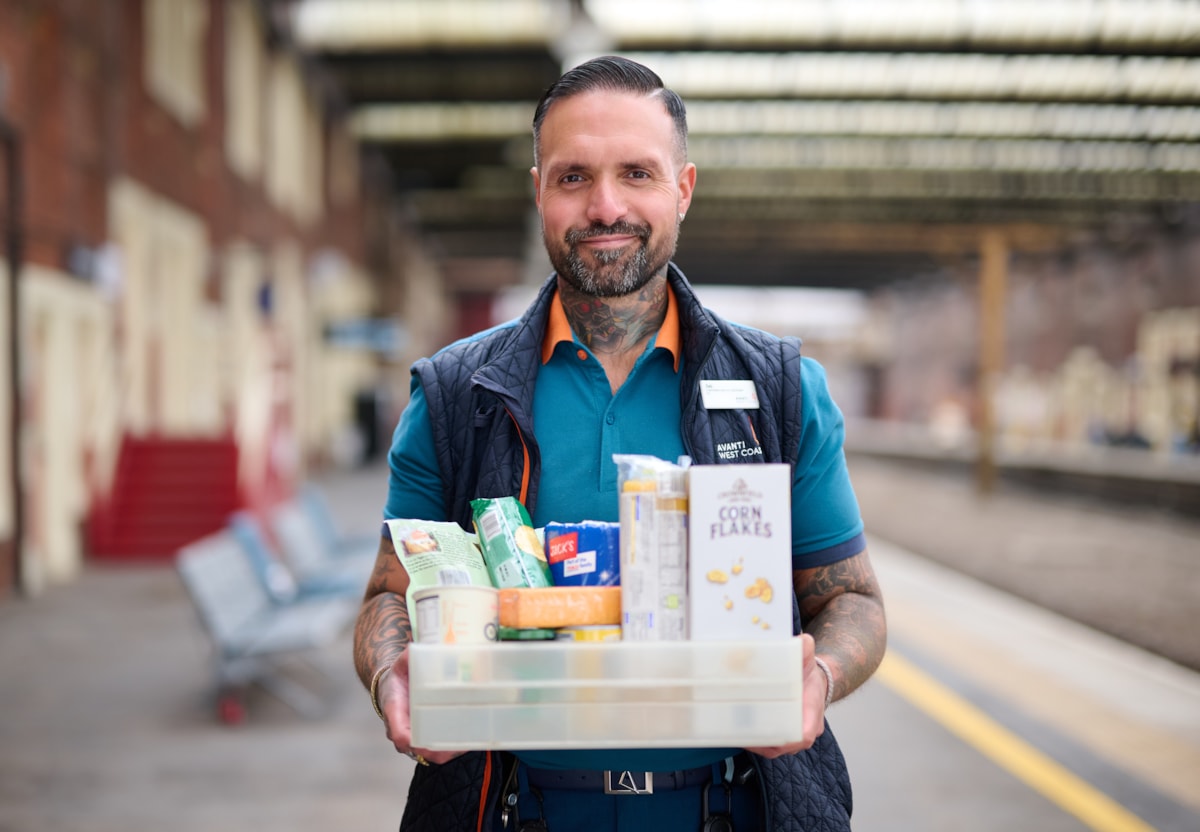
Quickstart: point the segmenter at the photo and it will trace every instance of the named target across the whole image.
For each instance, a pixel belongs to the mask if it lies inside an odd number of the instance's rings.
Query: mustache
[[[572,229],[566,232],[565,240],[568,244],[573,245],[583,240],[599,237],[614,235],[629,235],[638,237],[644,241],[649,239],[651,232],[650,226],[645,224],[635,224],[624,221],[619,221],[610,225],[595,223],[584,229]]]

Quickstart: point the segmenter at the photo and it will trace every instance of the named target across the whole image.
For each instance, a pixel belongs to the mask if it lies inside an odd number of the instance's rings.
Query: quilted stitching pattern
[[[532,429],[532,400],[540,358],[541,342],[556,281],[549,279],[522,319],[447,347],[429,359],[421,359],[411,370],[421,381],[432,414],[443,414],[431,420],[435,447],[442,471],[448,517],[471,529],[471,499],[519,494],[522,475],[523,442],[531,456],[529,508],[535,503],[539,459]]]
[[[852,793],[844,758],[827,723],[825,732],[809,750],[791,756],[769,760],[757,758],[767,796],[767,829],[780,832],[849,832],[852,809]]]
[[[476,832],[480,790],[484,771],[485,752],[471,752],[440,766],[416,767],[401,822],[400,830],[427,830],[431,832]],[[494,800],[489,798],[487,806],[494,805]],[[494,781],[490,793],[497,790]],[[485,823],[484,829],[491,829]]]

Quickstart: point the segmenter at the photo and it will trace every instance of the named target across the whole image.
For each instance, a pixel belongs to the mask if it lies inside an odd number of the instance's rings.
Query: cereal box
[[[728,465],[693,465],[688,470],[690,638],[696,640],[786,639],[792,637],[790,467],[785,464],[732,464]]]

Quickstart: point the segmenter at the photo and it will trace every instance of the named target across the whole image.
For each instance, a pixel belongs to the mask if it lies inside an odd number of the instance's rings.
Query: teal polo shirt
[[[534,430],[542,460],[538,499],[532,517],[535,526],[544,526],[548,521],[618,520],[617,466],[613,461],[613,454],[643,454],[674,462],[686,451],[679,428],[681,417],[678,370],[680,349],[678,315],[673,292],[668,291],[668,308],[664,323],[646,346],[623,384],[614,394],[601,362],[573,333],[557,295],[551,308],[534,397]]]
[[[613,453],[646,454],[673,461],[686,452],[681,435],[679,318],[673,293],[669,293],[668,316],[659,332],[650,340],[624,383],[614,394],[601,363],[572,333],[557,296],[551,311],[534,397],[533,423],[542,463],[537,503],[531,516],[535,526],[589,519],[618,520],[617,471]],[[806,357],[801,362],[802,428],[792,495],[794,569],[809,568],[835,563],[864,549],[863,526],[844,460],[842,415],[828,393],[824,370]],[[445,520],[441,480],[433,445],[427,404],[420,384],[414,377],[410,402],[399,420],[389,457],[391,475],[385,517]],[[644,750],[522,751],[517,755],[530,766],[550,768],[626,769],[659,771],[693,768],[727,757],[733,749],[648,749]]]

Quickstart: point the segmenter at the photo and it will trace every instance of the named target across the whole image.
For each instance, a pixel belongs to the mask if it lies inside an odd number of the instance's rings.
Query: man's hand
[[[412,746],[412,738],[409,700],[409,653],[406,648],[391,666],[391,670],[383,675],[377,688],[377,698],[384,717],[388,739],[392,742],[396,750],[413,758],[419,763],[444,763],[462,755],[463,751],[434,751]]]
[[[887,637],[886,619],[881,594],[866,549],[855,555],[827,566],[793,572],[793,582],[801,613],[804,633],[803,664],[804,738],[802,742],[785,746],[747,749],[767,757],[775,757],[809,748],[824,731],[825,704],[829,683],[828,678],[815,662],[816,643],[820,642],[822,658],[826,661],[837,684],[836,698],[842,698],[858,688],[877,668],[885,652]]]
[[[815,663],[815,643],[811,635],[804,634],[799,636],[803,645],[803,740],[789,745],[747,748],[746,750],[768,758],[773,758],[796,753],[809,748],[824,731],[825,725],[825,702],[827,693],[828,681],[824,673]]]
[[[355,666],[364,687],[371,691],[376,671],[390,661],[389,669],[379,677],[373,691],[386,726],[386,734],[397,750],[421,762],[444,763],[463,753],[412,748],[409,697],[409,671],[407,646],[412,640],[412,628],[404,598],[409,584],[409,577],[396,554],[391,537],[384,535],[381,540],[374,571],[369,581],[355,628],[354,648]]]

